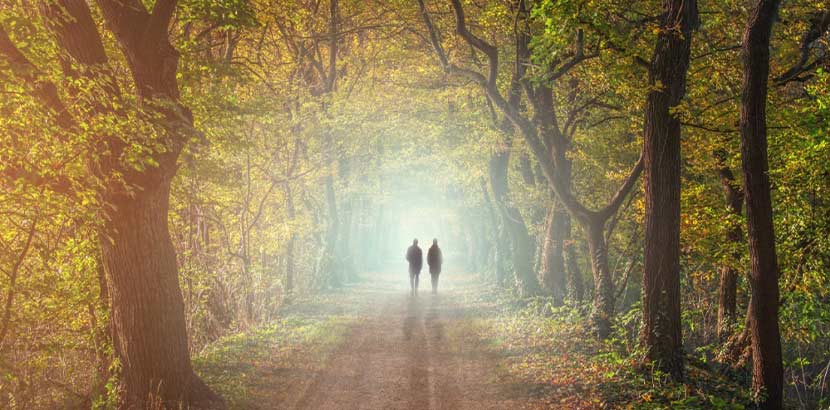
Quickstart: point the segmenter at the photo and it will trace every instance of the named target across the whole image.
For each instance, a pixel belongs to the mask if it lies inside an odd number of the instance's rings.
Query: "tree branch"
[[[459,0],[451,0],[456,18],[456,31],[466,42],[486,55],[488,59],[489,72],[487,78],[486,84],[488,88],[496,89],[496,84],[498,73],[498,51],[495,46],[488,43],[470,32],[467,27],[463,8]]]
[[[76,120],[71,116],[59,95],[56,87],[52,82],[45,80],[43,75],[37,67],[23,55],[10,38],[4,28],[0,24],[0,54],[7,62],[13,74],[25,82],[31,88],[31,93],[35,98],[44,103],[46,107],[54,112],[58,125],[65,129],[71,129],[76,128],[77,124]]]
[[[801,74],[812,69],[818,65],[819,60],[807,65],[810,55],[810,49],[812,44],[826,33],[830,27],[830,10],[817,11],[810,22],[809,28],[802,36],[800,47],[800,56],[798,61],[789,69],[781,75],[774,79],[775,85],[782,85],[792,81],[798,81]],[[823,59],[828,59],[828,56]]]
[[[154,44],[160,38],[167,35],[170,23],[178,2],[178,0],[156,0],[145,29],[144,37],[144,41],[150,44]]]
[[[0,327],[0,352],[1,350],[7,334],[11,315],[11,310],[15,293],[15,284],[21,267],[31,247],[36,229],[37,221],[31,221],[25,244],[13,266],[10,275],[9,290],[5,300],[2,327]]]
[[[608,204],[608,205],[598,212],[601,218],[607,219],[616,212],[637,181],[644,167],[644,159],[642,151],[641,154],[637,162],[626,179],[623,184],[614,195]]]
[[[450,67],[449,61],[438,37],[438,33],[434,26],[430,16],[425,5],[424,0],[417,0],[422,17],[423,20],[427,28],[429,36],[429,41],[434,51],[438,57],[442,68],[445,71],[449,71]]]

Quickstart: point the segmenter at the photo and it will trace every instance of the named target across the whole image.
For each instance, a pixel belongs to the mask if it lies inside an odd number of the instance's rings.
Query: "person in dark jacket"
[[[442,258],[442,253],[439,247],[436,239],[434,239],[431,247],[428,249],[427,260],[431,277],[432,291],[433,295],[437,294],[439,276],[441,272]]]
[[[409,273],[410,277],[411,293],[414,297],[417,293],[419,282],[419,276],[423,263],[423,256],[422,251],[418,246],[418,240],[414,238],[412,246],[407,249],[406,258],[409,264]]]

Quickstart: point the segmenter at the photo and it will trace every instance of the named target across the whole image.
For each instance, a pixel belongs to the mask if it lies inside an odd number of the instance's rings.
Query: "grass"
[[[326,315],[318,317],[307,317],[289,316],[270,324],[251,331],[227,336],[212,344],[194,359],[194,365],[198,374],[205,380],[208,385],[223,396],[231,410],[256,408],[258,402],[271,399],[278,395],[286,377],[311,374],[323,364],[330,353],[341,343],[354,319],[350,316]]]

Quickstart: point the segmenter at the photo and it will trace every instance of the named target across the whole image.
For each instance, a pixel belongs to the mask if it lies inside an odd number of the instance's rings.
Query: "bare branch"
[[[442,69],[449,72],[450,66],[449,61],[443,48],[440,43],[437,30],[435,28],[425,5],[424,0],[417,0],[422,16],[424,22],[427,28],[429,36],[429,41],[432,47],[439,59]]]

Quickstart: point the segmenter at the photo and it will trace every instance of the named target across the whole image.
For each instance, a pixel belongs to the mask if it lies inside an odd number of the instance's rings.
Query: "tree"
[[[178,54],[168,40],[168,26],[176,8],[176,0],[159,0],[150,11],[139,1],[100,1],[101,11],[127,62],[138,99],[160,127],[161,146],[150,154],[147,167],[127,164],[122,157],[128,148],[122,136],[102,134],[96,152],[89,152],[88,170],[103,181],[98,193],[100,202],[107,205],[101,211],[104,220],[99,230],[99,236],[111,305],[112,332],[116,351],[121,360],[122,408],[143,408],[152,401],[171,406],[181,404],[195,408],[222,408],[225,404],[195,374],[191,366],[182,297],[179,285],[176,258],[167,223],[170,184],[176,170],[178,154],[193,134],[192,118],[188,109],[180,103],[177,78]],[[64,73],[71,78],[90,80],[115,102],[124,100],[110,68],[101,38],[86,2],[67,0],[40,3],[40,9],[46,24],[53,33],[64,60]],[[40,79],[36,68],[15,46],[4,31],[0,35],[0,52],[10,64],[19,81],[26,82],[34,95],[53,111],[60,126],[70,132],[79,133],[91,118],[75,117],[60,98],[55,86]],[[107,114],[118,116],[123,114],[119,105],[103,102],[93,106],[88,116]]]
[[[567,156],[569,145],[567,134],[560,129],[553,113],[553,89],[545,84],[535,87],[525,78],[524,87],[537,115],[534,121],[527,117],[504,98],[497,86],[499,67],[498,48],[470,32],[467,25],[463,7],[460,1],[452,0],[456,23],[456,32],[469,45],[487,56],[487,74],[453,65],[448,59],[435,35],[429,37],[445,71],[468,77],[481,87],[489,99],[513,124],[523,137],[540,166],[551,188],[567,210],[582,226],[587,236],[595,287],[592,320],[598,337],[603,340],[611,334],[611,320],[614,314],[615,291],[608,263],[608,249],[605,234],[605,224],[617,211],[635,184],[642,170],[642,156],[637,162],[620,187],[605,206],[598,210],[590,210],[574,196],[570,188],[570,171],[571,161]],[[568,73],[571,69],[592,56],[585,53],[581,32],[578,32],[574,55],[570,59],[553,66],[541,76],[551,83]],[[434,31],[434,25],[425,22],[430,31]],[[522,53],[522,47],[517,47],[517,52]]]
[[[733,224],[727,231],[726,238],[730,246],[734,248],[731,254],[731,261],[722,265],[720,269],[718,300],[718,318],[717,329],[718,337],[723,339],[727,336],[729,328],[735,323],[737,316],[737,288],[739,273],[734,265],[735,261],[740,260],[741,254],[740,247],[745,245],[742,228],[737,224]],[[725,152],[718,150],[715,154],[718,165],[718,173],[724,193],[725,200],[730,214],[742,218],[744,197],[742,188],[736,183],[734,174],[729,166],[725,162]]]
[[[680,194],[681,177],[680,146],[681,122],[670,110],[679,105],[686,91],[686,74],[689,66],[692,29],[697,25],[697,5],[695,0],[663,1],[662,21],[649,72],[649,83],[652,88],[646,98],[644,131],[645,241],[645,254],[643,284],[643,341],[647,351],[647,359],[676,379],[682,379],[683,365],[680,307]]]
[[[766,108],[767,103],[771,34],[779,6],[779,0],[758,0],[750,12],[742,39],[742,55],[744,67],[740,119],[742,163],[746,207],[750,261],[749,279],[751,294],[749,309],[749,320],[753,365],[753,379],[752,388],[760,407],[766,410],[775,410],[783,408],[783,367],[778,313],[780,301],[778,281],[779,273],[776,253],[770,185],[768,172]]]

